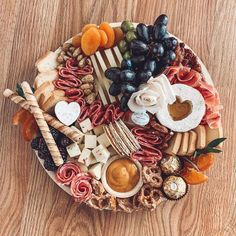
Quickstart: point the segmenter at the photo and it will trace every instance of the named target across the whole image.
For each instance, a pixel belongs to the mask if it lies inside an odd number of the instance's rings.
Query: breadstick
[[[46,143],[54,162],[56,166],[59,166],[63,164],[63,160],[59,150],[55,141],[51,133],[47,123],[44,118],[42,110],[40,109],[37,101],[36,98],[33,93],[29,84],[25,81],[22,84],[22,88],[24,92],[25,96],[28,101],[30,105],[30,109],[35,118],[36,121],[44,139]]]
[[[45,112],[43,112],[44,117],[48,124],[53,127],[66,136],[75,142],[80,142],[82,137],[85,135],[81,132],[80,133],[63,124],[55,118],[47,113]],[[6,89],[3,93],[4,96],[10,99],[15,103],[20,105],[23,108],[31,112],[30,105],[27,100],[15,93],[9,89]]]

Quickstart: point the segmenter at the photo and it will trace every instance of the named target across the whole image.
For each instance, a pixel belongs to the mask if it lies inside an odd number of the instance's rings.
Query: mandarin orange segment
[[[37,124],[33,115],[31,115],[26,119],[25,120],[22,127],[22,132],[24,140],[29,142],[30,141],[35,137],[38,131],[38,128]]]
[[[207,181],[208,180],[208,176],[207,176],[202,173],[198,171],[193,168],[186,167],[181,173],[180,175],[184,178],[187,183],[191,185],[195,185],[203,183]]]
[[[108,41],[107,44],[103,47],[107,48],[111,48],[114,44],[115,38],[115,34],[113,29],[109,24],[108,22],[102,22],[99,27],[99,29],[103,30],[103,32],[104,30],[108,38]]]
[[[30,112],[22,108],[19,110],[13,115],[12,120],[12,124],[14,125],[18,125],[23,123],[25,119],[31,115]]]
[[[108,42],[108,38],[105,32],[106,31],[100,30],[99,31],[101,38],[100,47],[104,47],[107,43]]]
[[[93,27],[93,28],[97,28],[97,25],[95,24],[86,24],[82,29],[82,33],[84,33],[89,29]]]
[[[215,159],[215,155],[212,153],[208,153],[206,154],[202,154],[198,157],[196,159],[194,162],[196,164],[200,171],[204,171],[208,169],[209,169],[209,167],[213,165]]]
[[[115,27],[117,28],[113,28],[115,35],[115,40],[114,44],[116,44],[123,39],[124,39],[124,34],[120,27]]]
[[[77,35],[73,37],[72,40],[72,45],[75,47],[80,47],[81,45],[81,41],[82,35]]]
[[[101,39],[100,33],[99,32],[97,28],[91,27],[84,33],[83,33],[81,41],[81,47],[84,53],[88,56],[89,56],[95,53],[100,45]]]

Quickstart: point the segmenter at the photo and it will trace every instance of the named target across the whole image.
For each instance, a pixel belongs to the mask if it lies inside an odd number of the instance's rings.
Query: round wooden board
[[[44,168],[43,163],[44,161],[38,157],[37,151],[35,151],[37,157],[40,163],[46,172],[53,181],[64,191],[70,195],[72,195],[69,187],[61,184],[57,182],[55,173],[53,171],[49,171]],[[199,57],[197,56],[198,61],[201,66],[202,70],[202,74],[203,74],[206,80],[209,84],[214,85],[213,82],[213,81],[207,69]],[[118,27],[120,27],[121,23],[122,22],[118,22],[114,23],[110,23],[110,24],[113,28]],[[62,50],[61,49],[60,47],[54,52],[58,53]],[[185,43],[185,47],[191,49],[195,55],[196,55],[194,51],[187,45]],[[169,35],[171,35],[178,39],[179,42],[184,42],[181,40],[177,37],[171,34]],[[72,37],[65,42],[72,42]],[[138,23],[133,23],[135,26],[136,27]],[[167,200],[163,198],[163,201]]]

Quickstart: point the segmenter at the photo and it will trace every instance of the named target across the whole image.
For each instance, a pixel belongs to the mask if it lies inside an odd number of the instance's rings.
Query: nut
[[[82,60],[83,59],[83,55],[81,54],[80,53],[77,57],[77,60],[78,62]]]
[[[64,60],[62,56],[60,55],[59,57],[58,55],[57,62],[61,64],[62,62],[63,64]]]
[[[89,95],[85,97],[85,101],[90,105],[95,101],[96,95],[95,93],[93,93],[89,94]]]
[[[82,83],[93,83],[94,81],[94,79],[92,75],[87,75],[85,76],[81,79]]]
[[[69,50],[72,54],[75,50],[75,47],[71,46],[70,48],[69,46]]]
[[[75,49],[73,53],[73,57],[77,57],[80,53],[81,55],[81,47],[80,49],[79,47]]]
[[[88,65],[92,66],[91,60],[88,58],[86,60],[86,65]]]
[[[92,93],[92,90],[90,89],[86,89],[83,91],[85,95],[88,95]]]
[[[80,87],[80,89],[84,90],[87,89],[91,89],[92,90],[94,86],[92,85],[94,84],[88,83],[84,83],[86,84],[82,84]]]
[[[64,43],[62,47],[63,52],[64,51],[68,51],[68,50],[72,45],[69,43]]]
[[[66,52],[67,56],[72,57],[72,52],[68,51]]]
[[[82,68],[83,67],[87,64],[86,63],[87,58],[85,57],[81,59],[78,64],[80,68],[81,67]]]

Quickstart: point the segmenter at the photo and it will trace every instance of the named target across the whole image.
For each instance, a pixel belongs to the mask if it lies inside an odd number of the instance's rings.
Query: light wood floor
[[[193,187],[187,197],[177,202],[168,202],[162,205],[154,212],[142,212],[129,215],[122,213],[100,212],[74,203],[69,196],[56,186],[42,169],[28,143],[24,142],[18,128],[11,125],[11,117],[18,107],[1,97],[0,102],[0,195],[0,236],[14,235],[21,236],[55,235],[106,236],[121,235],[148,236],[152,235],[159,236],[179,235],[188,236],[210,235],[217,236],[236,235],[236,138],[236,119],[235,115],[236,99],[236,0],[230,0],[127,0],[73,0],[0,0],[0,94],[6,87],[14,89],[17,81],[27,80],[32,82],[35,76],[34,61],[49,49],[55,50],[66,39],[79,32],[84,24],[89,22],[98,23],[104,20],[111,22],[121,21],[125,19],[130,19],[136,22],[152,23],[157,15],[161,13],[167,13],[170,19],[169,30],[193,48],[206,65],[220,93],[224,109],[222,114],[225,135],[228,139],[224,146],[225,152],[217,159],[213,168],[208,172],[209,178],[208,184]]]

